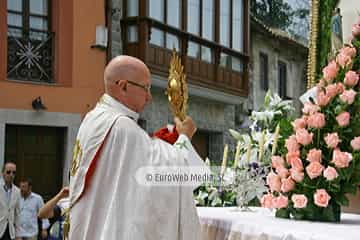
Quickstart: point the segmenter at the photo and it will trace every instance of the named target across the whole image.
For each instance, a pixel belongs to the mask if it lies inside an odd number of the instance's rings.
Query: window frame
[[[174,1],[172,0],[163,0],[164,2],[162,12],[163,10],[163,18],[161,22],[168,26],[174,27],[180,29],[181,31],[182,27],[182,23],[183,19],[182,9],[184,6],[183,0],[176,0],[179,1],[181,7],[179,10],[179,18],[180,16],[179,22],[179,26],[177,27],[170,25],[167,20],[168,14],[167,8],[168,6],[168,1]],[[164,48],[169,49],[171,49],[167,47],[167,35],[172,33],[170,33],[160,29],[156,29],[159,31],[161,31],[162,35],[162,44],[161,46],[156,44],[151,43],[151,33],[150,36],[149,43],[155,46]],[[153,19],[150,15],[150,6],[151,0],[145,0],[147,1],[147,5],[146,14],[149,18]],[[181,40],[180,38],[176,36],[178,38],[178,42],[179,52],[181,49]],[[140,8],[141,0],[140,2],[139,6]],[[155,19],[153,20],[157,21],[159,20]],[[130,1],[132,0],[128,0],[125,2]]]
[[[46,33],[51,32],[52,26],[52,1],[50,0],[46,0],[47,2],[47,15],[38,14],[30,13],[30,0],[22,0],[22,11],[11,10],[7,9],[7,13],[22,15],[22,27],[7,24],[7,27],[9,27],[17,29],[21,29],[23,35],[27,35],[31,32],[35,32]],[[42,30],[33,28],[30,27],[30,17],[35,17],[45,19],[47,22],[47,28],[46,30]]]

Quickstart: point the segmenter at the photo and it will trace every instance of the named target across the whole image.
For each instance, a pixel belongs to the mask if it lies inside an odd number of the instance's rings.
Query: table
[[[350,214],[342,213],[340,223],[327,223],[304,221],[300,221],[277,218],[274,217],[274,212],[268,209],[252,207],[252,212],[244,212],[238,211],[233,207],[224,208],[206,207],[198,207],[198,212],[204,237],[207,240],[360,240],[360,215],[356,214]]]

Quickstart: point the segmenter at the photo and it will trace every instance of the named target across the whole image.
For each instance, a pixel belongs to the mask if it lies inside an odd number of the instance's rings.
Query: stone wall
[[[296,47],[292,44],[288,44],[284,41],[280,41],[277,37],[270,37],[252,29],[251,36],[251,57],[250,90],[253,107],[253,109],[259,109],[263,102],[266,91],[261,88],[260,77],[260,61],[259,56],[260,52],[264,53],[268,55],[268,70],[269,88],[273,92],[278,92],[279,87],[278,76],[278,61],[283,61],[287,66],[287,96],[293,99],[294,106],[299,114],[302,105],[298,99],[306,90],[306,71],[307,57],[306,48],[302,47]]]

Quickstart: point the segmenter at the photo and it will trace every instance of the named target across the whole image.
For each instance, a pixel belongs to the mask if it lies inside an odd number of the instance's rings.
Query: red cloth
[[[171,144],[173,144],[175,143],[179,136],[178,132],[177,131],[175,126],[173,130],[171,133],[167,127],[162,127],[164,128],[161,128],[153,134],[153,136],[163,140]]]

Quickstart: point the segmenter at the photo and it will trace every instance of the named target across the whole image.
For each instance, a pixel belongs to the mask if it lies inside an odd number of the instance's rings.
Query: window
[[[149,17],[166,24],[177,28],[181,28],[181,0],[148,0],[149,8]],[[171,49],[175,48],[178,52],[180,49],[179,38],[175,35],[169,33],[165,33],[165,32],[159,29],[153,27],[151,30],[150,42],[151,44]]]
[[[230,18],[231,15],[230,10],[231,12],[230,5],[230,1],[232,0],[222,0],[220,3],[220,44],[227,47],[231,47],[230,44],[230,29],[231,31]]]
[[[260,67],[259,65],[260,71],[260,83],[261,89],[267,91],[269,87],[268,76],[268,58],[267,54],[263,53],[261,53],[259,54],[260,62]]]
[[[286,93],[287,85],[286,87],[287,77],[287,68],[286,63],[282,62],[283,61],[278,61],[278,69],[279,87],[279,94],[281,98],[285,99],[287,96],[287,91]]]
[[[7,0],[7,14],[8,36],[8,79],[52,82],[52,56],[53,52],[52,47],[52,42],[53,38],[50,32],[51,27],[50,18],[50,0]]]
[[[243,23],[244,25],[243,18],[244,13],[243,4],[243,0],[221,0],[220,3],[220,44],[222,45],[240,52],[243,52],[243,36],[244,32]],[[242,71],[243,65],[241,59],[232,57],[221,52],[220,59],[221,66],[237,71]],[[225,57],[227,59],[221,59]]]
[[[215,26],[214,21],[215,17],[214,0],[188,0],[187,25],[187,30],[188,32],[201,37],[210,41],[214,41],[214,30]],[[200,59],[207,62],[213,62],[213,53],[212,49],[197,43],[193,42],[189,42],[188,47],[188,51],[187,55],[196,58]]]

